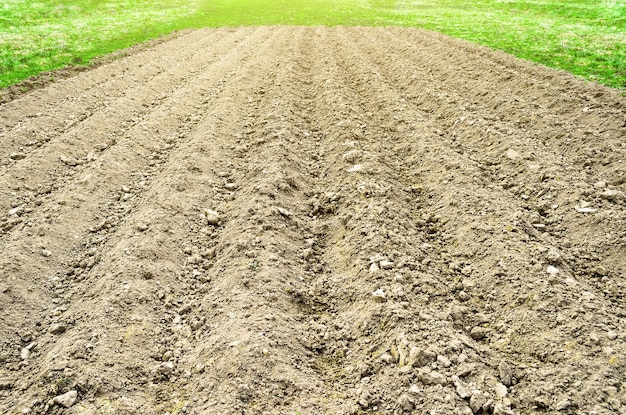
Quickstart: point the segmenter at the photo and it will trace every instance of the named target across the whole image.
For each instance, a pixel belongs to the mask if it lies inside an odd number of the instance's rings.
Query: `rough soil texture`
[[[263,27],[195,31],[29,93],[0,106],[0,412],[4,414],[525,414],[626,414],[626,100],[616,91],[464,42],[416,29]]]

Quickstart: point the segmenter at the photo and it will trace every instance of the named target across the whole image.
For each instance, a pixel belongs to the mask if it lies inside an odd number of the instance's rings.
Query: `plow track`
[[[257,28],[197,30],[0,105],[0,412],[8,414],[401,414],[516,414],[539,413],[610,414],[626,412],[626,101],[615,91],[484,48],[425,31],[395,28]]]

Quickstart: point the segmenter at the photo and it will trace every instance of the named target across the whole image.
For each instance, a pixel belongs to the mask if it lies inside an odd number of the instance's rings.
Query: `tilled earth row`
[[[626,412],[626,101],[618,92],[471,44],[417,29],[263,27],[197,30],[0,105],[0,412],[10,414],[401,414],[519,414],[536,413],[613,414]]]

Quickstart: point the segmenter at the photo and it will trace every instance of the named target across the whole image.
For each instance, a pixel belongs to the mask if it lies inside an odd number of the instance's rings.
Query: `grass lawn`
[[[0,5],[0,88],[8,86],[40,72],[75,64],[86,64],[93,58],[164,34],[183,27],[184,18],[193,16],[196,7],[192,1],[163,0],[159,1],[141,0],[76,0],[72,1],[52,0],[4,0]]]
[[[626,89],[626,0],[470,0],[466,1],[448,0],[159,0],[76,0],[71,2],[56,0],[5,0],[0,7],[0,88],[11,85],[39,72],[74,64],[86,64],[94,57],[179,29],[203,27],[292,24],[305,25],[390,25],[423,27],[473,41],[588,78],[613,87]]]

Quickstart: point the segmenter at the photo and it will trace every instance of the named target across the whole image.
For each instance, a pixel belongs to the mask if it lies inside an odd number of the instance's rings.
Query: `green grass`
[[[0,5],[0,87],[5,87],[46,70],[55,69],[74,64],[86,64],[93,58],[161,35],[182,27],[183,18],[193,16],[196,6],[188,1],[164,0],[160,1],[138,0],[80,0],[72,1],[50,0],[5,0]]]
[[[40,72],[73,64],[85,64],[95,57],[178,29],[204,27],[292,24],[303,25],[387,25],[424,27],[492,47],[617,88],[626,89],[626,0],[473,0],[468,1],[438,0],[218,0],[76,0],[71,2],[56,0],[5,0],[0,7],[0,87],[5,87]]]

